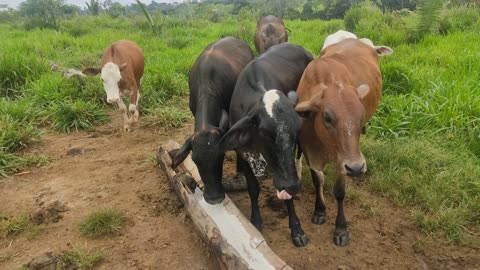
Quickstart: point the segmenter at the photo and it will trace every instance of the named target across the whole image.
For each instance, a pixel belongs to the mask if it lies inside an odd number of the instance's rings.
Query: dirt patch
[[[121,129],[121,120],[117,112],[111,111],[113,124],[102,126],[91,132],[82,132],[65,135],[46,132],[42,137],[42,142],[33,148],[31,152],[49,156],[52,162],[42,168],[32,168],[31,173],[9,177],[0,181],[0,215],[11,216],[27,214],[43,226],[38,236],[32,240],[27,240],[25,236],[21,235],[11,239],[0,239],[0,269],[15,269],[46,253],[59,254],[72,248],[80,248],[94,252],[102,252],[105,257],[96,269],[216,269],[215,259],[210,256],[191,223],[184,213],[180,202],[172,191],[167,179],[158,169],[154,160],[155,152],[159,145],[172,138],[171,134],[185,134],[190,132],[191,126],[172,132],[136,128],[134,132],[124,133]],[[83,238],[80,234],[78,225],[84,217],[93,212],[105,208],[113,208],[123,211],[130,223],[119,236],[95,240]]]
[[[0,216],[14,216],[22,214],[36,215],[44,228],[34,240],[28,240],[21,235],[11,239],[0,239],[0,269],[16,269],[42,254],[61,254],[66,250],[78,247],[93,252],[102,252],[105,257],[96,269],[218,269],[215,260],[206,250],[205,244],[199,239],[192,223],[186,215],[182,205],[173,192],[167,179],[154,162],[155,153],[159,145],[171,139],[181,142],[191,133],[192,125],[177,130],[163,131],[136,128],[133,133],[124,133],[121,129],[121,120],[116,112],[112,112],[114,123],[102,126],[91,132],[81,132],[67,135],[63,134],[44,133],[42,142],[30,151],[49,156],[53,160],[47,166],[31,169],[31,173],[9,177],[0,182]],[[264,222],[263,235],[272,249],[295,269],[480,269],[480,250],[473,248],[441,244],[424,239],[418,230],[408,211],[394,207],[387,200],[366,191],[359,185],[350,185],[362,195],[355,200],[347,200],[345,207],[350,233],[350,244],[346,247],[338,247],[333,244],[333,235],[336,207],[333,198],[327,195],[327,223],[322,225],[315,225],[310,222],[314,204],[313,190],[306,189],[296,198],[295,205],[302,226],[309,238],[308,246],[298,249],[291,244],[287,212],[283,203],[277,199],[269,179],[261,181],[260,207]],[[114,208],[123,211],[130,222],[120,235],[106,239],[91,240],[80,236],[78,225],[84,216],[103,208]],[[245,215],[250,216],[250,201],[246,191],[229,194]],[[235,155],[228,153],[225,169],[231,177],[235,169]]]

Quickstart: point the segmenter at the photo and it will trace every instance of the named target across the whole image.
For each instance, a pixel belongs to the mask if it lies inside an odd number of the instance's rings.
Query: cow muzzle
[[[204,193],[204,198],[206,202],[212,205],[219,204],[223,202],[225,198],[225,193],[212,194],[205,192]]]
[[[292,198],[293,196],[294,195],[300,191],[300,184],[295,184],[293,185],[284,187],[277,189],[277,197],[281,200],[288,200]]]
[[[343,167],[345,174],[350,177],[359,177],[363,175],[366,171],[367,166],[366,165],[365,161],[360,161],[362,162],[344,162]]]
[[[118,97],[108,97],[107,100],[108,103],[116,103],[121,99]]]

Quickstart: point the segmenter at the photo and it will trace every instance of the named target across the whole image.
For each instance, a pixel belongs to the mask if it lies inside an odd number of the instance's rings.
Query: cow
[[[237,78],[241,71],[253,58],[253,54],[248,44],[233,37],[226,37],[207,46],[193,65],[189,77],[189,87],[190,91],[189,106],[191,111],[195,118],[194,134],[187,138],[182,147],[176,152],[172,162],[172,168],[177,167],[192,150],[192,158],[199,170],[200,175],[204,183],[204,198],[207,203],[214,204],[221,203],[225,197],[225,192],[221,183],[224,157],[224,152],[219,150],[218,143],[221,137],[228,130],[228,109]]]
[[[95,76],[100,73],[102,82],[107,95],[106,99],[108,103],[117,103],[124,120],[124,131],[128,132],[131,130],[130,126],[132,122],[137,122],[139,117],[138,104],[140,96],[140,85],[144,70],[144,56],[141,48],[135,42],[127,40],[121,40],[112,44],[105,49],[102,59],[102,63],[100,68],[87,68],[82,71],[84,75]],[[130,100],[128,110],[121,97],[124,95],[129,96]]]
[[[343,208],[346,177],[358,177],[363,175],[367,169],[366,161],[359,147],[360,132],[375,112],[381,96],[382,79],[377,57],[394,53],[391,48],[384,46],[374,46],[370,40],[366,39],[347,38],[343,39],[334,36],[326,39],[337,41],[325,47],[319,59],[312,61],[305,70],[297,90],[299,101],[295,109],[305,119],[299,136],[299,143],[310,169],[311,176],[316,192],[315,209],[312,218],[312,224],[325,224],[326,212],[326,207],[323,195],[324,176],[323,172],[325,165],[329,162],[336,162],[337,174],[333,192],[338,206],[334,235],[334,243],[339,246],[346,246],[349,241],[347,226]]]
[[[265,51],[272,46],[279,44],[283,42],[288,42],[288,34],[285,27],[282,19],[271,15],[267,15],[269,16],[264,17],[257,21],[256,32],[255,31],[254,42],[255,46],[258,53],[261,54]]]
[[[301,119],[294,109],[297,98],[295,91],[303,72],[307,65],[313,58],[311,54],[299,46],[288,43],[283,43],[272,47],[259,57],[247,65],[239,76],[232,97],[229,110],[229,118],[230,130],[221,138],[220,147],[223,151],[233,150],[237,152],[237,165],[246,178],[248,191],[251,203],[251,222],[257,229],[261,230],[263,224],[258,205],[259,185],[256,176],[262,175],[265,170],[266,163],[273,176],[273,184],[277,191],[277,197],[285,201],[288,211],[292,243],[298,247],[307,245],[307,238],[296,215],[292,196],[300,190],[300,182],[296,172],[294,152],[298,135],[301,125]]]

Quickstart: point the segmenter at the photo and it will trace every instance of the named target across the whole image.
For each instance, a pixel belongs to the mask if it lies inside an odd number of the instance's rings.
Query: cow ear
[[[222,151],[226,151],[240,148],[246,145],[251,140],[252,136],[252,131],[255,125],[255,119],[253,115],[247,115],[232,126],[229,130],[221,139],[219,143],[219,147]]]
[[[300,103],[296,105],[295,110],[302,118],[308,118],[311,114],[313,112],[318,112],[319,110],[319,108],[315,105],[315,101],[313,97],[312,99],[307,101],[301,102]]]
[[[261,35],[262,39],[264,39],[264,41],[267,37],[265,32],[262,32]]]
[[[83,70],[82,69],[82,73],[89,76],[95,76],[101,72],[101,68],[87,68]]]
[[[176,151],[172,160],[172,165],[170,166],[174,169],[184,161],[188,155],[192,148],[192,143],[193,135],[187,139],[181,148]]]
[[[120,70],[121,71],[122,71],[127,67],[127,63],[125,63],[127,62],[123,63],[119,66]]]
[[[221,134],[222,134],[228,130],[228,113],[224,110],[222,110],[222,115],[219,124],[219,129]]]
[[[362,84],[357,87],[357,91],[361,99],[363,99],[367,96],[370,91],[370,88],[368,84]]]
[[[389,48],[391,47],[383,46],[376,46],[374,47],[376,51],[378,56],[382,56],[389,55],[393,53],[393,49]]]

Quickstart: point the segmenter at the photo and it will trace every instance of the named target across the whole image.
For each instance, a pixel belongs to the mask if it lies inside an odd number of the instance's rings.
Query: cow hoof
[[[302,231],[296,234],[292,232],[292,240],[293,244],[297,247],[303,247],[307,245],[308,241],[308,239],[305,233],[301,230]]]
[[[340,231],[342,232],[337,232],[337,230],[334,234],[334,241],[335,245],[340,246],[347,246],[349,242],[349,240],[348,231],[344,230]]]
[[[314,213],[312,217],[312,223],[315,224],[320,225],[325,223],[326,222],[326,218],[324,213]]]

